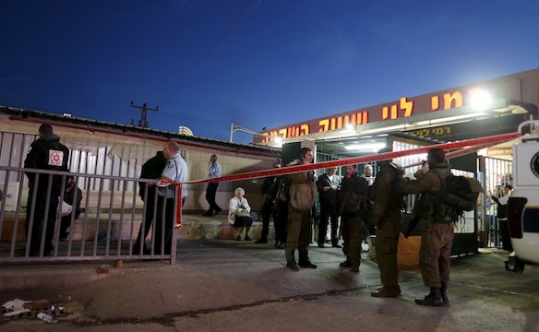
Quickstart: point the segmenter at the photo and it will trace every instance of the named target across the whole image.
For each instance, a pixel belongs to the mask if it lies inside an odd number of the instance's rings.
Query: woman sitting
[[[236,240],[239,241],[241,240],[241,233],[245,227],[245,235],[244,240],[251,241],[251,239],[249,236],[249,232],[252,225],[253,221],[250,215],[251,209],[248,203],[246,198],[244,198],[245,192],[243,188],[239,187],[234,192],[234,197],[230,199],[229,204],[229,220],[233,225],[238,230]]]

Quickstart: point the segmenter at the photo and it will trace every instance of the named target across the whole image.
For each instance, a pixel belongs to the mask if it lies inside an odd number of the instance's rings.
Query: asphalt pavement
[[[49,324],[37,318],[36,311],[15,318],[0,318],[0,329],[5,332],[14,331],[255,331],[358,331],[539,331],[539,267],[527,266],[522,275],[503,270],[507,253],[500,250],[482,250],[477,254],[453,259],[451,280],[448,290],[451,306],[439,308],[417,306],[413,298],[424,296],[427,291],[418,268],[400,271],[402,294],[399,298],[372,298],[369,293],[381,286],[377,264],[364,252],[359,274],[338,267],[343,258],[341,249],[310,247],[311,260],[319,267],[295,272],[285,268],[284,251],[267,244],[242,241],[202,240],[179,240],[176,264],[172,265],[165,261],[125,261],[120,269],[102,262],[0,267],[1,294],[0,304],[18,298],[26,301],[42,299],[63,306],[63,311],[43,311],[53,316],[57,323]]]

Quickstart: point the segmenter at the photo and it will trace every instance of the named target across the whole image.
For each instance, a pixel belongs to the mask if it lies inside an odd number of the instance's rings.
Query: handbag
[[[249,213],[246,209],[239,207],[241,208],[236,209],[236,211],[234,211],[235,216],[238,217],[250,217],[250,211]]]

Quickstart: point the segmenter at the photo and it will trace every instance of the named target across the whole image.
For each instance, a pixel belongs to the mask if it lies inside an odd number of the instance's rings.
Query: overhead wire
[[[221,5],[221,6],[216,13],[210,20],[213,23],[206,25],[206,28],[201,31],[197,36],[192,44],[187,48],[176,62],[176,66],[172,70],[168,71],[168,73],[161,81],[156,87],[164,85],[169,79],[178,69],[183,63],[186,57],[191,54],[200,43],[203,39],[209,30],[218,22],[217,18],[222,15],[224,11],[230,0],[225,0]]]
[[[167,95],[162,99],[161,103],[165,104],[182,85],[194,74],[223,43],[254,11],[262,2],[264,0],[258,0],[248,11],[244,16],[228,29],[225,33],[206,53],[191,69],[188,73],[186,73]]]
[[[168,44],[163,53],[165,56],[171,53],[172,49],[176,42],[176,40],[185,29],[199,5],[203,1],[196,1],[196,3],[191,9],[188,13],[179,29],[176,32],[173,38],[171,38]],[[155,77],[157,72],[157,67],[162,64],[161,57],[154,62],[149,71],[149,75],[144,76],[145,79],[141,85],[136,89],[133,97],[136,97],[144,91],[153,77]]]

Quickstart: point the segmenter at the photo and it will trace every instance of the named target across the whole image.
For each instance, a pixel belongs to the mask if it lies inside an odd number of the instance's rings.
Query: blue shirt
[[[221,175],[221,165],[219,164],[220,163],[216,161],[209,165],[208,170],[209,174],[209,178],[213,178],[220,177]]]
[[[187,166],[185,160],[178,154],[176,154],[169,159],[168,159],[161,175],[163,177],[167,177],[171,179],[175,182],[184,183],[188,181],[188,171]],[[174,186],[170,185],[166,187],[167,198],[174,197]],[[182,197],[187,197],[187,190],[184,185],[182,188]],[[164,196],[164,192],[160,191],[160,195]]]

